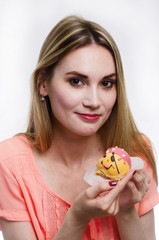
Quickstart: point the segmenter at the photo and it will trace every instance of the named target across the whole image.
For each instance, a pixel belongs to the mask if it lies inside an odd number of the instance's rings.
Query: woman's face
[[[75,50],[67,54],[58,64],[55,68],[52,78],[49,82],[45,82],[40,89],[40,93],[44,96],[48,95],[50,100],[52,111],[55,118],[54,126],[61,131],[69,131],[75,134],[83,136],[88,136],[96,133],[99,129],[107,120],[116,101],[117,94],[116,87],[116,77],[115,64],[111,53],[105,48],[95,44],[88,45]]]

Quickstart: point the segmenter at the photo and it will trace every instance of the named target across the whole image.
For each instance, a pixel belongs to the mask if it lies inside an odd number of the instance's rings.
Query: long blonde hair
[[[41,97],[39,91],[41,84],[45,81],[49,81],[53,74],[55,67],[64,56],[75,49],[94,43],[105,47],[110,51],[114,59],[116,68],[117,80],[117,100],[113,108],[111,115],[99,132],[104,142],[105,148],[113,146],[118,146],[124,148],[131,156],[136,154],[140,155],[146,159],[153,169],[156,176],[156,167],[153,154],[151,148],[144,138],[139,132],[135,124],[132,116],[129,107],[126,95],[123,70],[119,51],[113,39],[107,31],[97,24],[95,23],[76,16],[69,16],[59,22],[48,35],[41,49],[37,65],[32,77],[32,95],[30,115],[27,131],[24,134],[29,140],[31,144],[35,146],[42,151],[46,151],[51,145],[53,137],[53,115],[51,110],[49,98],[45,97],[45,101],[41,101]]]

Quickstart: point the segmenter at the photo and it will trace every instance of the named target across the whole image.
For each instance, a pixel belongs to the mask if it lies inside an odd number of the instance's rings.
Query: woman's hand
[[[126,186],[120,194],[119,201],[120,212],[121,211],[125,211],[132,207],[135,204],[141,201],[145,195],[149,188],[149,186],[151,179],[149,175],[144,168],[140,170],[137,170]]]
[[[72,206],[69,210],[68,214],[71,214],[71,218],[73,222],[73,223],[78,224],[82,223],[87,225],[89,221],[94,218],[100,218],[100,217],[116,215],[118,213],[119,209],[119,195],[120,193],[125,187],[128,183],[131,178],[132,178],[134,170],[131,170],[122,180],[118,182],[110,181],[106,181],[99,184],[97,186],[91,187],[86,190],[79,195]],[[109,185],[113,182],[117,184],[115,187]]]

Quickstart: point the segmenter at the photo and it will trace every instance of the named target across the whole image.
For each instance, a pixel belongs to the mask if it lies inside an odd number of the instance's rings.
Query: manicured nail
[[[112,186],[116,186],[117,185],[117,181],[109,181],[109,185]]]
[[[133,174],[134,176],[137,171],[135,170]]]

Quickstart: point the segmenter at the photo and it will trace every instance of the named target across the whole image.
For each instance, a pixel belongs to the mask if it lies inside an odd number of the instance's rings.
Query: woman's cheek
[[[63,93],[57,93],[59,92],[54,93],[51,98],[50,97],[52,109],[58,108],[59,109],[63,109],[63,111],[67,109],[71,109],[78,104],[76,103],[81,101],[78,100],[78,98],[74,93],[73,97],[72,94],[68,93],[67,92],[67,91]]]

